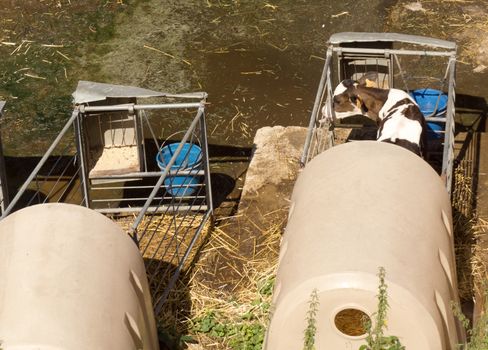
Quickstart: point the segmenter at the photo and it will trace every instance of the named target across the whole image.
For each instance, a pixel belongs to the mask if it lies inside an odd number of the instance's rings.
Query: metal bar
[[[191,135],[196,126],[200,119],[204,111],[204,104],[201,102],[196,116],[185,134],[179,144],[179,145],[175,151],[175,153],[168,163],[167,166],[161,175],[144,205],[135,221],[130,229],[129,234],[135,236],[133,237],[137,242],[137,237],[134,235],[136,231],[137,227],[142,220],[146,212],[164,181],[175,161],[177,157],[180,153],[184,145]]]
[[[307,157],[315,125],[317,113],[322,99],[323,93],[325,89],[325,84],[327,73],[331,60],[332,56],[332,52],[330,48],[327,51],[326,59],[322,73],[312,112],[309,123],[307,136],[305,141],[304,148],[300,162],[300,166],[304,167],[308,160]]]
[[[94,191],[113,190],[118,190],[125,189],[129,190],[134,189],[151,189],[155,186],[146,185],[148,186],[121,186],[101,187],[95,187],[90,190]],[[203,184],[191,184],[191,187],[202,187],[205,185]],[[164,185],[161,187],[178,187],[173,185],[168,186]]]
[[[78,154],[78,164],[80,168],[80,177],[81,185],[83,192],[83,196],[85,200],[85,206],[90,209],[89,185],[88,181],[87,164],[87,158],[85,154],[85,149],[83,141],[83,116],[79,112],[78,108],[74,108],[77,114],[77,118],[75,120],[74,125],[76,141],[76,145]]]
[[[445,177],[447,193],[451,196],[452,178],[454,155],[454,139],[455,125],[454,121],[455,111],[455,64],[456,60],[455,56],[451,56],[449,61],[450,69],[449,76],[448,99],[448,104],[445,129],[442,168],[441,174]]]
[[[146,172],[136,173],[120,174],[114,175],[94,176],[90,177],[91,180],[114,179],[128,180],[133,179],[141,178],[160,177],[163,171],[158,171],[156,172]],[[180,170],[176,171],[174,170],[170,170],[167,175],[204,175],[204,170]]]
[[[335,112],[333,108],[333,104],[332,95],[333,94],[332,89],[331,70],[329,70],[327,74],[326,87],[328,90],[328,96],[330,96],[329,100],[325,102],[328,103],[329,109],[331,111],[333,119],[335,118]],[[331,123],[329,120],[325,126],[327,129],[327,138],[328,148],[330,148],[334,146],[334,133],[331,127]]]
[[[61,194],[59,198],[64,198],[68,191],[71,187],[76,178],[77,173],[78,175],[79,170],[79,168],[76,172],[66,185],[65,189],[64,190]],[[68,199],[67,196],[66,199]]]
[[[155,315],[159,314],[161,310],[163,305],[167,298],[170,292],[177,280],[182,269],[184,263],[188,257],[190,252],[192,249],[195,243],[199,237],[204,227],[210,216],[210,212],[207,212],[203,219],[201,224],[187,249],[183,258],[181,261],[167,286],[163,295],[157,303],[155,308]]]
[[[1,218],[3,218],[10,214],[11,211],[37,174],[42,167],[48,159],[51,154],[71,126],[78,115],[78,111],[75,109],[72,114],[70,118],[47,151],[24,183],[20,188],[15,196],[12,201],[2,214]]]
[[[136,197],[134,198],[115,198],[97,199],[93,199],[92,202],[102,203],[109,202],[140,201],[145,201],[148,199],[145,197]],[[204,199],[207,197],[203,196],[180,196],[177,198],[186,199]],[[170,196],[164,196],[160,197],[155,197],[154,200],[172,199],[174,197]]]
[[[66,172],[71,166],[71,160],[67,162],[61,174],[56,180],[50,191],[46,194],[46,198],[44,202],[44,203],[50,199],[50,197],[54,197],[54,194],[55,194],[60,190],[56,190],[55,192],[56,186],[61,182],[59,181],[63,180],[64,175]],[[65,192],[66,190],[71,182],[71,181],[63,186],[66,186]],[[43,184],[47,182],[45,179],[43,182]],[[59,199],[63,198],[60,195]]]
[[[334,46],[333,51],[339,53],[347,53],[370,54],[397,54],[401,55],[426,56],[430,56],[451,57],[454,53],[451,51],[444,51],[410,50],[386,49],[357,48],[335,47]]]
[[[197,217],[196,215],[193,215],[191,221],[186,229],[182,235],[172,235],[170,244],[166,244],[166,248],[162,254],[157,254],[161,257],[167,258],[168,250],[173,242],[176,242],[176,250],[173,254],[170,260],[172,263],[181,245],[185,240],[187,235],[190,231],[190,227],[192,227],[194,222]],[[154,261],[156,261],[156,255],[159,251],[166,236],[170,229],[169,226],[155,251],[150,262],[147,266],[148,270],[152,266]],[[178,265],[182,267],[188,256],[185,252],[185,256],[179,261],[178,261]],[[181,221],[178,227],[174,226],[174,232],[179,234],[182,223]],[[166,294],[172,289],[172,285],[170,283],[164,290]],[[207,219],[203,216],[198,229],[200,229]],[[162,280],[161,278],[160,280],[155,289],[157,292],[161,286]],[[156,270],[160,269],[162,265],[162,261],[160,258]],[[163,275],[170,271],[170,266],[168,265]],[[173,277],[178,276],[178,269],[173,273]],[[187,252],[191,251],[192,243],[187,248]],[[198,233],[198,230],[196,231],[192,239],[193,240]],[[186,219],[188,212],[183,215]],[[178,253],[177,259],[178,260],[179,256]],[[180,238],[178,241],[178,237]]]
[[[136,140],[138,154],[139,162],[139,170],[142,171],[147,169],[147,163],[145,153],[144,141],[143,130],[143,126],[142,122],[141,111],[136,111],[132,115],[134,119],[135,136]]]
[[[425,119],[426,121],[441,122],[446,122],[446,117],[426,117]]]
[[[171,109],[196,108],[200,108],[201,104],[200,102],[195,102],[193,103],[185,103],[163,104],[153,104],[149,105],[141,104],[131,104],[117,105],[95,106],[88,106],[80,105],[79,108],[81,113],[103,112],[126,111],[128,112],[133,110],[137,111],[142,110],[148,110]]]
[[[146,236],[150,228],[152,233],[146,241],[145,247],[143,248],[139,246],[140,251],[143,256],[145,255],[148,248],[152,241],[155,236],[160,234],[159,230],[163,220],[170,211],[170,208],[174,210],[175,206],[172,202],[171,205],[166,205],[164,212],[160,218],[155,218],[155,215],[153,212],[150,219],[147,222],[140,236],[140,240],[137,243],[141,242]],[[173,225],[165,225],[167,226],[165,231],[161,238],[157,248],[154,250],[153,257],[154,257],[163,241],[165,241],[168,233]],[[156,227],[150,225],[154,219],[158,220],[157,221]],[[161,201],[156,208],[164,207]],[[173,216],[172,220],[174,223],[175,219]]]
[[[160,249],[171,231],[173,227],[172,225],[168,225],[166,230],[157,247],[152,255],[151,259],[154,259],[147,265],[147,269],[154,264],[152,263],[157,260],[156,258],[159,254],[159,257],[166,257],[171,244],[165,244],[166,248],[162,254],[160,253]],[[196,215],[193,215],[187,229],[184,234],[180,237],[181,228],[183,223],[181,220],[177,227],[175,217],[173,217],[174,228],[174,233],[170,240],[171,242],[174,241],[178,242],[179,237],[181,242],[185,239],[190,227],[192,227],[194,220],[195,222]],[[153,229],[153,233],[150,239],[142,253],[144,255],[146,252],[156,233],[157,235],[160,225],[163,221],[161,217],[157,227]],[[182,216],[186,219],[189,214],[189,211],[186,211]],[[161,265],[161,261],[160,261],[157,269],[159,269]],[[159,288],[159,284],[156,289],[157,291]],[[146,225],[146,230],[148,227]]]
[[[207,142],[206,126],[205,113],[202,113],[201,121],[200,125],[201,141],[202,154],[203,158],[204,172],[206,175],[204,178],[205,183],[206,197],[206,201],[210,212],[213,213],[213,202],[211,185],[211,181],[209,164],[208,141]]]
[[[198,212],[201,211],[207,211],[209,207],[205,205],[197,206],[187,206],[181,205],[177,206],[173,205],[162,205],[158,207],[149,207],[145,209],[147,213],[153,213],[167,211],[171,212],[192,211]],[[134,213],[141,212],[144,207],[129,207],[127,208],[104,208],[94,209],[95,211],[106,214],[125,213]],[[172,208],[174,210],[168,210]]]

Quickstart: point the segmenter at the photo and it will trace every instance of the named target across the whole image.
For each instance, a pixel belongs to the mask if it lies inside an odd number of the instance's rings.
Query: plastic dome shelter
[[[316,290],[318,299],[315,345],[317,349],[358,349],[366,340],[362,317],[350,316],[351,313],[366,315],[374,321],[373,313],[377,311],[378,267],[385,268],[389,308],[385,335],[396,335],[407,349],[424,350],[455,349],[465,338],[464,332],[451,311],[450,304],[458,299],[450,200],[441,179],[427,163],[411,152],[395,145],[373,141],[345,143],[320,154],[308,163],[295,184],[287,227],[281,243],[279,265],[273,299],[273,313],[265,342],[265,350],[302,349],[312,291]],[[352,331],[359,324],[362,332]]]
[[[0,337],[2,350],[81,350],[104,349],[132,350],[136,349],[159,350],[154,315],[143,260],[135,244],[122,230],[119,226],[101,214],[84,207],[66,204],[43,204],[25,208],[10,215],[0,222],[0,279],[2,283],[0,290]]]

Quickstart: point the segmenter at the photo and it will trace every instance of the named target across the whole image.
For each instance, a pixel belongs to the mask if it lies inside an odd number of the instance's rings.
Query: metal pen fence
[[[162,95],[170,102],[149,104],[138,104],[134,96],[112,99],[108,95],[103,102],[92,102],[76,105],[71,116],[2,214],[2,218],[23,207],[41,203],[68,203],[86,206],[109,216],[123,227],[138,246],[145,261],[155,305],[156,317],[161,311],[182,270],[187,268],[190,260],[195,254],[201,234],[206,230],[213,211],[210,178],[205,117],[205,93],[179,95]],[[177,124],[158,133],[154,130],[156,126],[165,125],[166,118],[177,118]]]
[[[451,192],[454,156],[455,110],[455,78],[456,44],[451,42],[418,36],[386,33],[338,33],[330,37],[322,73],[309,123],[307,135],[301,160],[302,167],[317,155],[338,143],[338,132],[341,127],[361,132],[350,132],[347,141],[354,141],[364,139],[374,139],[376,127],[362,123],[350,124],[340,124],[333,122],[333,90],[342,79],[358,80],[374,71],[377,77],[376,88],[398,88],[410,93],[423,89],[439,92],[439,98],[436,102],[432,113],[424,114],[427,124],[436,128],[429,131],[430,137],[427,146],[426,160],[445,178],[446,189]],[[441,94],[447,96],[445,111],[441,116],[438,111]]]

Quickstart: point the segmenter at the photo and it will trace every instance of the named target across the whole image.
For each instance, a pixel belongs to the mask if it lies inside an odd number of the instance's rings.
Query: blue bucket
[[[164,184],[167,188],[167,192],[173,196],[179,197],[191,195],[195,192],[200,182],[199,177],[191,175],[168,175],[164,181]],[[202,155],[202,150],[198,145],[190,143],[185,143],[171,168],[172,171],[185,170],[197,170],[201,169]],[[165,169],[181,143],[172,143],[161,148],[156,157],[156,161],[158,166],[161,170]]]
[[[170,194],[175,197],[180,197],[189,196],[195,193],[200,184],[200,180],[197,176],[183,175],[178,175],[176,176],[169,176],[165,178],[164,183],[166,187],[166,191]]]
[[[422,113],[426,116],[430,116],[432,115],[438,117],[445,115],[447,108],[447,104],[448,96],[440,90],[427,88],[415,90],[410,94],[419,106]]]
[[[427,88],[415,90],[410,94],[419,106],[421,111],[424,116],[445,117],[447,109],[447,104],[448,96],[444,92],[434,89]],[[444,137],[441,131],[444,131],[444,123],[440,122],[427,122],[427,137],[430,139],[440,139]]]
[[[444,137],[444,135],[442,132],[444,131],[444,127],[441,124],[433,122],[428,122],[427,125],[427,137],[430,139],[440,139]]]

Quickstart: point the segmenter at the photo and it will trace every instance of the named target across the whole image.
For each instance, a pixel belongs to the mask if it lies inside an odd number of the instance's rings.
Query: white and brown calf
[[[378,126],[377,141],[387,142],[399,145],[421,156],[423,155],[423,149],[425,144],[426,130],[426,125],[424,117],[418,106],[412,98],[404,91],[397,89],[380,89],[367,86],[365,81],[344,80],[336,87],[333,97],[333,108],[336,119],[342,119],[350,116],[361,115],[366,116],[376,121]],[[331,118],[331,114],[324,110],[325,117]]]

